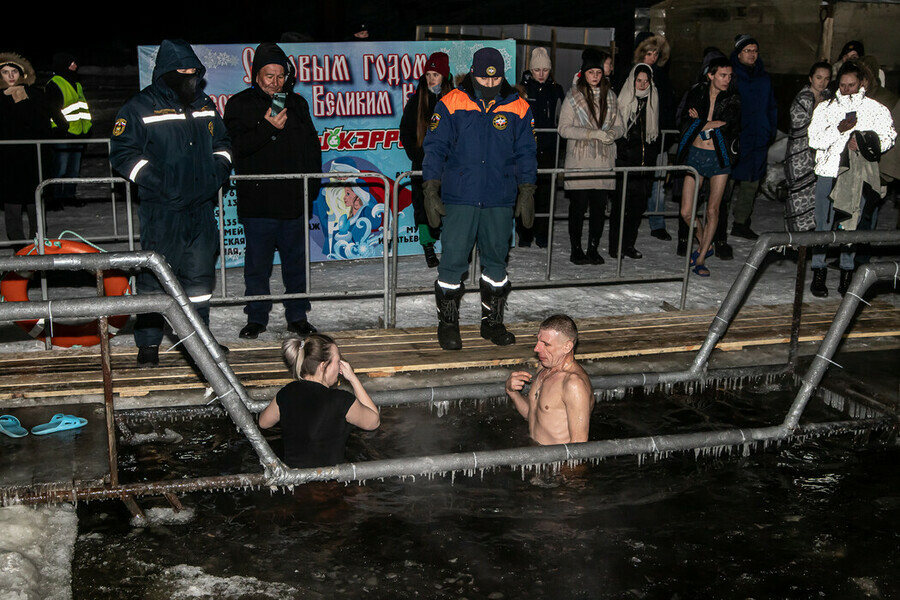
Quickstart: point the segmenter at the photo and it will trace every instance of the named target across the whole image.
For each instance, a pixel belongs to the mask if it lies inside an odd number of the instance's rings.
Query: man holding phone
[[[321,153],[319,139],[311,119],[307,101],[293,91],[295,69],[276,43],[263,43],[256,48],[251,69],[252,86],[230,98],[225,106],[224,119],[233,143],[235,171],[240,175],[321,173]],[[244,270],[245,292],[248,296],[268,295],[275,250],[280,253],[282,277],[286,293],[306,293],[305,219],[307,206],[304,202],[304,179],[285,179],[236,181],[238,217],[244,228],[245,246]],[[250,301],[244,310],[249,319],[238,335],[245,339],[254,339],[267,328],[272,301]],[[304,336],[316,331],[306,317],[311,304],[305,298],[284,301],[287,331]],[[319,194],[320,179],[306,179],[306,189],[310,203]]]

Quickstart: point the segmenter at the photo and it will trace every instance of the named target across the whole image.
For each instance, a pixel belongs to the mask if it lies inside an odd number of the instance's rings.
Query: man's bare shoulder
[[[566,370],[563,385],[566,390],[571,393],[584,392],[591,393],[592,389],[590,378],[582,366],[576,362],[572,362],[574,363]]]

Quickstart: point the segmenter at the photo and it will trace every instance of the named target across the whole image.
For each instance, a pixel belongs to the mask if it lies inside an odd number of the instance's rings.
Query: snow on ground
[[[0,600],[62,599],[71,597],[71,559],[78,525],[73,506],[62,505],[42,508],[16,507],[0,508]],[[547,267],[545,250],[535,247],[511,249],[510,276],[514,286],[506,314],[506,321],[538,321],[555,312],[564,312],[576,318],[668,311],[680,304],[681,282],[611,284],[586,287],[515,289],[518,282],[543,280]],[[165,577],[177,589],[176,598],[216,595],[219,590],[245,587],[261,597],[284,597],[295,590],[250,579],[213,577],[196,568],[182,565],[167,570]],[[381,298],[314,301],[309,319],[322,331],[380,327],[383,311]],[[382,260],[313,264],[310,287],[313,292],[376,289],[383,284]],[[686,309],[717,307],[740,270],[753,242],[731,237],[735,261],[707,260],[712,276],[706,279],[691,276]],[[621,276],[642,278],[680,275],[684,260],[675,254],[676,241],[664,242],[651,237],[644,221],[637,246],[645,256],[639,260],[624,259]],[[112,234],[111,203],[95,200],[82,207],[48,213],[47,232],[54,238],[67,229],[87,238]],[[797,265],[791,257],[774,253],[758,277],[746,304],[784,304],[792,302]],[[577,266],[569,263],[565,220],[555,226],[551,277],[558,280],[615,279],[616,265],[608,256],[605,235],[600,251],[608,261],[602,266]],[[436,323],[432,294],[399,297],[397,304],[398,327],[433,327]],[[235,341],[245,319],[241,305],[213,306],[211,330],[225,344]],[[400,258],[399,285],[404,288],[430,287],[437,271],[427,269],[421,256]],[[760,197],[757,201],[753,226],[758,232],[783,230],[783,204]],[[43,343],[35,341],[12,323],[0,324],[0,351],[17,352],[43,349]],[[275,304],[268,329],[259,339],[275,340],[287,336],[281,306]],[[463,298],[461,317],[463,323],[477,323],[481,316],[476,291]],[[882,208],[878,227],[891,230],[898,225],[897,201],[889,200]],[[230,269],[227,274],[227,289],[230,297],[243,293],[242,270]],[[112,342],[123,347],[133,344],[130,324]],[[125,205],[117,205],[119,231],[125,232]],[[828,276],[832,299],[836,298],[837,271]],[[900,305],[897,293],[887,292],[877,298]],[[273,275],[273,292],[281,291],[278,268]],[[103,244],[110,251],[128,249],[124,243]],[[71,289],[54,291],[50,298],[72,296]],[[566,201],[560,193],[558,214],[566,214]],[[666,223],[674,237],[678,226],[674,217]],[[807,293],[806,302],[821,302]],[[166,515],[151,515],[152,519],[165,519]]]
[[[77,530],[77,518],[74,507],[70,505],[56,505],[39,507],[15,506],[0,508],[0,600],[60,600],[71,599],[71,567]]]
[[[546,250],[535,247],[511,249],[510,274],[513,286],[506,313],[507,322],[540,320],[554,312],[564,312],[576,318],[655,312],[679,306],[682,282],[650,283],[624,283],[585,287],[517,289],[518,282],[544,280],[547,272]],[[372,259],[337,263],[313,263],[311,270],[311,291],[341,293],[347,290],[379,290],[383,284],[383,260]],[[332,331],[381,327],[383,311],[382,297],[365,299],[315,300],[309,318],[321,331]],[[736,260],[722,261],[714,257],[707,261],[712,276],[704,279],[691,274],[685,309],[715,308],[719,304],[738,273],[754,242],[731,237]],[[676,241],[664,242],[650,236],[645,219],[636,245],[645,255],[641,260],[623,259],[621,278],[680,277],[684,263],[675,253]],[[47,213],[47,232],[54,237],[67,230],[88,238],[112,234],[111,202],[95,200],[82,207]],[[793,299],[796,262],[792,256],[773,254],[758,277],[746,304],[789,304]],[[608,255],[606,234],[600,244],[607,264],[575,266],[568,261],[569,248],[565,219],[555,225],[551,280],[615,279],[616,264]],[[398,297],[397,327],[430,327],[436,325],[433,297],[429,294]],[[214,335],[224,343],[237,340],[237,333],[246,322],[241,305],[214,305],[211,325]],[[431,286],[437,270],[428,269],[420,255],[399,258],[399,287],[420,289]],[[757,232],[783,231],[783,204],[759,196],[752,225]],[[0,324],[0,351],[21,351],[42,349],[44,344],[34,341],[12,324]],[[259,339],[275,340],[287,336],[281,305],[275,304],[267,331]],[[481,315],[476,291],[471,291],[462,299],[461,314],[462,323],[477,323]],[[879,219],[879,229],[894,229],[898,219],[897,202],[892,199],[884,203]],[[242,269],[236,268],[226,271],[228,296],[232,297],[243,293]],[[112,341],[117,345],[132,345],[131,324]],[[126,232],[124,204],[116,205],[120,234]],[[830,299],[836,298],[837,270],[829,273]],[[272,281],[273,293],[281,292],[280,273],[276,266]],[[101,243],[106,250],[127,250],[125,243]],[[557,214],[566,215],[567,202],[560,192]],[[673,218],[667,220],[668,231],[675,236],[678,222]],[[882,299],[897,303],[896,295],[887,294]],[[822,301],[806,293],[804,299],[808,302]],[[668,202],[668,210],[678,210],[675,204]],[[807,269],[807,291],[811,275]]]

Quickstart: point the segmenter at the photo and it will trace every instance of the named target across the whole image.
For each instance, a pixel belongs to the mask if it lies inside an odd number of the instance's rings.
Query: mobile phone
[[[280,92],[273,94],[272,101],[270,107],[271,110],[270,115],[274,117],[284,109],[287,93]]]
[[[845,118],[846,120],[851,121],[856,121],[857,119],[857,115],[856,111],[851,111],[846,113]]]

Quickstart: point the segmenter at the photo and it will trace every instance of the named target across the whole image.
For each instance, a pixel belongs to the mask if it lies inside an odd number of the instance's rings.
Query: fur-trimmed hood
[[[36,80],[36,74],[34,68],[28,60],[18,54],[11,52],[2,52],[0,55],[0,66],[8,64],[15,64],[23,74],[19,81],[21,85],[33,85]],[[0,89],[5,89],[8,87],[5,81],[0,80]]]
[[[665,65],[670,57],[670,47],[665,37],[645,32],[646,36],[643,37],[639,35],[636,41],[636,45],[633,57],[633,64],[643,63],[646,52],[653,49],[657,50],[659,55],[655,66],[661,67]]]

